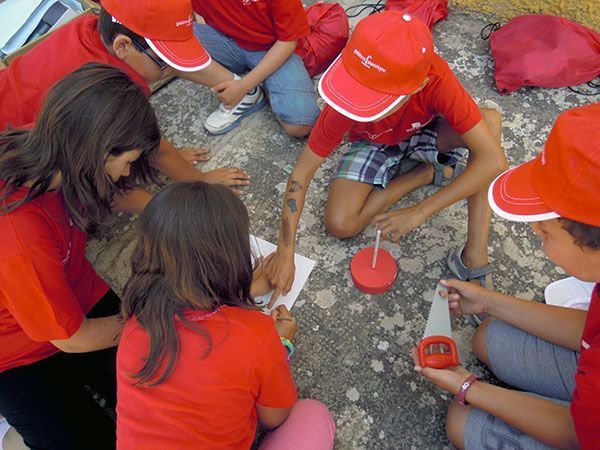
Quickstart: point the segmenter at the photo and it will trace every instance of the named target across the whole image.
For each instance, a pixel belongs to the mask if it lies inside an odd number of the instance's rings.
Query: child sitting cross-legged
[[[462,367],[440,370],[415,366],[418,371],[443,389],[457,395],[457,400],[450,405],[446,427],[449,438],[456,447],[470,449],[600,449],[600,259],[600,103],[567,111],[559,116],[540,155],[535,159],[499,176],[491,186],[488,197],[493,210],[506,219],[531,223],[532,230],[542,241],[544,251],[550,260],[580,280],[594,283],[589,311],[522,300],[454,279],[443,283],[449,288],[450,309],[458,314],[488,313],[489,317],[477,328],[472,345],[475,353],[501,381],[518,389],[512,390],[482,382]]]
[[[288,362],[293,350],[292,340],[296,330],[296,321],[284,306],[274,310],[270,317],[260,312],[252,295],[263,294],[270,289],[263,280],[261,289],[253,280],[248,214],[242,202],[226,187],[198,182],[173,184],[155,196],[147,206],[140,219],[138,241],[132,257],[132,275],[125,288],[123,313],[127,322],[123,331],[117,358],[118,409],[117,414],[117,445],[119,449],[173,450],[226,448],[249,449],[253,441],[258,421],[266,428],[278,428],[267,435],[260,449],[332,449],[336,426],[327,408],[315,400],[298,400]]]

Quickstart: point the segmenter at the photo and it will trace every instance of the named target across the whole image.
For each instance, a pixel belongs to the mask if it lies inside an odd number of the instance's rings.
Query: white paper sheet
[[[295,277],[291,290],[287,295],[281,295],[270,309],[265,308],[263,311],[268,314],[274,308],[283,304],[290,310],[295,302],[316,263],[316,261],[295,253],[295,264],[296,268]],[[276,245],[250,234],[250,241],[253,253],[258,257],[262,256],[266,257],[276,250]],[[257,297],[255,300],[262,304],[267,305],[271,297],[271,293]]]

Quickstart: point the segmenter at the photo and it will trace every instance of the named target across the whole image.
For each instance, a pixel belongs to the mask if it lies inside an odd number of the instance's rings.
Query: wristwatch
[[[462,384],[457,395],[457,400],[461,405],[465,406],[469,404],[466,400],[466,395],[468,391],[473,384],[479,378],[475,375],[471,374]]]

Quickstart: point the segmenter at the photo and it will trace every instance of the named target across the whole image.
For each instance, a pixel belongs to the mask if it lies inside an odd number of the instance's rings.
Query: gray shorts
[[[487,346],[492,372],[503,382],[528,393],[565,405],[569,405],[575,386],[574,378],[578,362],[579,353],[548,342],[497,320],[493,320],[487,330]],[[551,449],[552,448],[523,433],[486,412],[473,408],[466,422],[464,436],[466,449],[471,450],[531,450]]]

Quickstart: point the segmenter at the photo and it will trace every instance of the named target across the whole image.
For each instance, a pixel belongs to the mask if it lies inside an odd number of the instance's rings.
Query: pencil
[[[277,317],[277,320],[286,321],[294,321],[295,319],[287,317]]]

